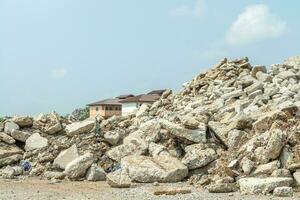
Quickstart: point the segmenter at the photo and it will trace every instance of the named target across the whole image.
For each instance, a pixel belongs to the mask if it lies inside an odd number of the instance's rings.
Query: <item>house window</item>
[[[96,111],[100,110],[98,109],[100,108],[96,107]]]

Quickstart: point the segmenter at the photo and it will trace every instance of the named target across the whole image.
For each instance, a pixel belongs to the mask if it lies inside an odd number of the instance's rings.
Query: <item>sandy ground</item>
[[[242,195],[238,193],[222,194],[212,194],[200,189],[192,188],[192,193],[188,194],[181,194],[173,196],[165,196],[167,195],[155,196],[152,192],[162,187],[172,187],[176,188],[181,187],[189,187],[184,183],[154,186],[151,184],[137,185],[136,187],[124,189],[111,188],[104,182],[69,182],[65,181],[58,183],[54,183],[48,180],[30,179],[25,180],[0,180],[0,200],[58,200],[62,199],[69,200],[86,200],[90,199],[109,200],[149,200],[153,199],[164,200],[211,200],[220,199],[218,200],[231,199],[248,200],[285,199],[289,200],[294,199],[300,199],[300,194],[298,193],[292,198],[281,198],[270,196],[260,196]]]

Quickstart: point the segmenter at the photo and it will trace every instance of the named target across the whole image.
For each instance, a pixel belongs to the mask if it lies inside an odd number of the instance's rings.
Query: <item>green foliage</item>
[[[0,124],[2,121],[3,123],[5,119],[1,117],[0,118]]]
[[[73,111],[71,115],[73,119],[75,119],[77,121],[81,121],[87,119],[89,116],[89,108],[87,107],[83,108],[78,108]]]

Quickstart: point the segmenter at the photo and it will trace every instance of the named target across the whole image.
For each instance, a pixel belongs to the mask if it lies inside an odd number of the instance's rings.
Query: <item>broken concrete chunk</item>
[[[85,176],[86,172],[90,166],[91,166],[94,161],[94,159],[93,154],[89,153],[87,153],[83,155],[70,162],[66,167],[65,170],[65,172],[67,175],[71,180],[75,180],[81,178]]]
[[[176,137],[186,139],[192,142],[198,143],[201,142],[206,142],[206,126],[204,123],[200,123],[198,129],[193,130],[184,128],[177,124],[171,122],[167,120],[160,120],[161,125],[164,129],[168,130],[170,134],[175,136]]]
[[[40,135],[39,133],[35,133],[29,137],[26,141],[25,150],[28,151],[38,149],[40,149],[48,146],[48,140],[45,138],[41,136]]]
[[[130,187],[132,183],[130,178],[125,170],[120,169],[118,170],[117,170],[108,174],[107,173],[106,180],[107,182],[111,187],[116,188],[128,188]]]
[[[78,151],[76,145],[74,144],[69,148],[59,153],[59,154],[55,159],[53,163],[55,165],[61,168],[61,169],[65,169],[68,164],[72,161],[79,157]]]
[[[101,167],[97,166],[97,164],[93,163],[95,164],[92,164],[90,168],[88,170],[86,174],[86,179],[89,181],[102,181],[106,180],[106,173]]]
[[[186,166],[184,165],[176,158],[168,156],[156,156],[152,157],[140,156],[128,156],[123,158],[121,162],[122,167],[128,171],[128,174],[131,180],[138,182],[148,183],[151,182],[177,182],[181,180],[187,176],[188,170]]]
[[[75,122],[66,126],[65,130],[68,136],[73,136],[78,134],[87,133],[90,131],[91,131],[94,126],[94,120],[88,119],[85,120],[80,122]]]
[[[0,132],[0,141],[2,141],[8,144],[13,144],[17,141],[13,140],[15,139],[3,132]]]
[[[15,123],[19,125],[19,127],[31,127],[33,124],[33,118],[28,116],[19,116],[15,117],[11,120]]]
[[[273,191],[275,188],[280,187],[286,186],[288,187],[293,183],[293,179],[292,178],[282,177],[274,177],[260,178],[256,178],[252,177],[254,178],[241,178],[238,182],[241,192],[248,194],[267,194]]]
[[[185,165],[191,170],[192,169],[200,168],[206,166],[217,158],[217,155],[214,149],[210,148],[203,149],[199,144],[195,144],[193,145],[187,146],[185,150],[186,151],[186,155],[183,157],[182,162]]]
[[[10,133],[14,130],[19,130],[20,129],[19,125],[18,125],[15,123],[11,121],[6,121],[8,122],[5,122],[4,132],[6,133]]]
[[[26,142],[26,140],[33,134],[28,132],[17,130],[13,130],[11,133],[11,137],[18,141],[25,142]]]
[[[274,196],[283,197],[292,197],[293,195],[293,188],[291,187],[278,187],[274,189],[273,194]]]

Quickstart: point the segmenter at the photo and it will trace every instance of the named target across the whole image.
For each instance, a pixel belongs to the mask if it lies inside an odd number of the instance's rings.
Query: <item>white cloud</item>
[[[253,5],[246,7],[245,11],[239,15],[237,19],[233,22],[226,36],[226,42],[230,45],[238,45],[249,44],[258,41],[266,39],[270,39],[280,37],[286,30],[286,23],[277,17],[275,14],[271,13],[267,5],[261,4],[257,5]]]
[[[62,68],[56,68],[58,69],[54,69],[51,73],[51,74],[53,78],[62,78],[66,76],[68,71],[66,70],[68,69]]]
[[[205,15],[207,8],[206,10],[206,5],[204,0],[196,0],[195,4],[193,6],[183,5],[179,7],[171,9],[169,14],[172,16],[187,17],[199,17]]]

